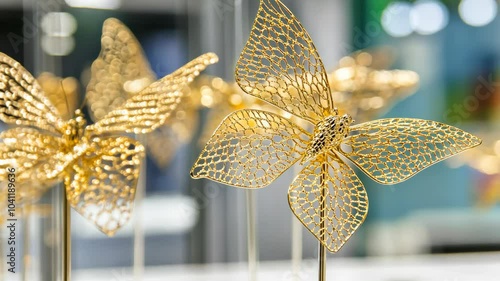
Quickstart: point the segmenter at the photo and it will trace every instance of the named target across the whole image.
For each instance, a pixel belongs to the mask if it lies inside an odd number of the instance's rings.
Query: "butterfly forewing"
[[[234,112],[225,118],[210,139],[193,166],[190,174],[195,178],[206,178],[236,187],[255,188],[264,187],[270,183],[298,160],[305,149],[309,137],[308,133],[288,120],[276,114],[263,111],[249,109]]]
[[[198,57],[177,70],[171,74],[153,83],[143,90],[129,99],[120,107],[112,111],[100,120],[86,129],[96,134],[115,132],[124,132],[142,134],[151,132],[164,123],[169,116],[174,112],[183,96],[182,89],[196,77],[203,70],[209,65],[215,63],[218,59],[216,55],[212,53],[208,53]]]
[[[66,175],[65,182],[68,196],[68,200],[73,208],[96,225],[102,232],[110,236],[114,233],[129,220],[132,211],[140,169],[140,162],[144,155],[144,147],[134,140],[124,137],[110,137],[101,139],[95,139],[90,150],[71,166]]]
[[[347,137],[341,151],[344,155],[352,161],[362,170],[376,181],[383,184],[394,184],[406,180],[425,168],[435,163],[480,144],[481,140],[470,134],[455,127],[434,121],[405,118],[393,118],[389,119],[381,119],[356,125],[351,128],[351,135]]]
[[[321,155],[307,165],[294,180],[288,191],[288,198],[291,210],[307,229],[331,252],[337,252],[348,240],[365,219],[368,211],[368,200],[365,188],[352,169],[334,154]]]
[[[108,113],[122,105],[128,98],[142,90],[157,79],[151,69],[142,49],[139,43],[131,31],[122,23],[118,19],[111,18],[104,21],[101,40],[101,51],[98,57],[93,63],[91,69],[91,78],[87,87],[87,98],[89,105],[89,110],[91,118],[95,121],[100,120]]]
[[[0,52],[0,119],[6,123],[16,125],[31,126],[54,133],[61,133],[61,129],[63,122],[57,109],[54,107],[43,93],[40,86],[34,77],[16,61],[4,54]]]
[[[278,0],[262,0],[248,40],[236,65],[235,77],[237,82],[243,91],[273,104],[286,111],[315,123],[333,112],[333,104],[327,77],[322,61],[308,33],[291,12]]]

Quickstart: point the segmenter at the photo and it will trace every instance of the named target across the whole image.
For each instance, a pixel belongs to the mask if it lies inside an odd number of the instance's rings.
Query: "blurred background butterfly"
[[[308,33],[287,7],[280,0],[262,0],[248,40],[236,65],[235,75],[236,81],[242,90],[314,125],[314,132],[311,134],[290,120],[278,114],[260,110],[244,109],[232,113],[225,118],[209,140],[192,167],[191,174],[194,178],[206,178],[229,185],[245,188],[260,188],[268,185],[299,160],[305,166],[292,183],[288,192],[288,199],[291,210],[307,229],[332,253],[340,250],[366,218],[368,207],[368,199],[366,190],[354,171],[344,159],[348,159],[374,180],[383,184],[394,184],[406,180],[428,166],[481,143],[480,139],[457,128],[433,121],[404,118],[381,119],[351,126],[353,119],[349,114],[340,115],[334,106],[327,74],[320,57]]]
[[[88,107],[92,120],[97,121],[103,118],[106,114],[119,107],[128,99],[156,81],[157,79],[146,58],[140,44],[133,34],[123,23],[116,19],[111,18],[104,21],[101,40],[101,52],[99,56],[93,63],[91,69],[91,77],[87,87]],[[146,136],[146,149],[148,153],[160,168],[165,168],[170,162],[181,144],[189,143],[198,125],[198,115],[199,103],[191,93],[190,88],[185,86],[183,96],[178,106],[169,119],[161,126]]]
[[[112,235],[129,219],[135,193],[141,160],[144,150],[142,145],[135,140],[118,134],[129,133],[142,134],[150,132],[164,123],[176,108],[183,96],[182,89],[207,66],[217,61],[217,57],[211,53],[200,56],[171,74],[150,85],[132,97],[128,98],[121,106],[110,112],[94,124],[87,126],[86,120],[78,108],[70,120],[65,120],[36,80],[20,64],[1,52],[0,54],[0,119],[6,123],[17,126],[0,133],[0,179],[4,181],[7,175],[7,168],[13,167],[17,169],[18,195],[21,201],[28,200],[32,201],[50,187],[59,182],[64,182],[67,194],[67,199],[73,208],[96,225],[105,234]]]
[[[190,91],[195,98],[195,100],[199,100],[201,106],[209,109],[200,136],[198,140],[198,144],[203,147],[222,120],[230,113],[236,110],[247,108],[259,109],[263,109],[275,112],[281,112],[279,109],[257,98],[247,95],[238,87],[236,83],[229,83],[218,77],[204,75],[197,78],[194,82],[190,84]]]
[[[394,60],[394,50],[387,47],[381,47],[374,49],[369,49],[356,52],[348,56],[341,58],[337,68],[328,75],[329,82],[335,102],[343,112],[348,113],[355,119],[356,123],[360,123],[368,121],[380,116],[387,112],[396,102],[405,98],[413,94],[417,89],[419,82],[419,77],[416,72],[408,70],[388,70]]]

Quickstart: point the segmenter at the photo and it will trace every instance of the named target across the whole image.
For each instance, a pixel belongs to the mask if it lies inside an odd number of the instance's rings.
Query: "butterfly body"
[[[346,138],[349,134],[349,127],[353,120],[351,116],[347,114],[341,115],[343,116],[332,115],[319,122],[315,127],[313,137],[301,162],[303,163],[312,159],[316,158],[319,154],[338,149],[344,138]]]
[[[87,123],[81,110],[76,110],[75,117],[71,119],[66,123],[62,127],[62,131],[64,132],[63,137],[63,146],[61,150],[67,153],[73,151],[73,148],[81,141],[84,136]]]

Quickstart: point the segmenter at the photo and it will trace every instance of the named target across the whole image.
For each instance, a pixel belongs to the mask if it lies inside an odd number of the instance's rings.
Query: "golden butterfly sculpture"
[[[171,74],[152,84],[127,100],[123,105],[110,112],[93,125],[87,125],[81,110],[76,110],[73,118],[67,121],[63,120],[60,113],[49,100],[35,79],[16,61],[0,52],[0,119],[6,123],[20,126],[0,133],[0,180],[5,181],[8,167],[16,167],[16,182],[20,183],[18,190],[21,202],[25,194],[33,194],[32,190],[36,190],[39,195],[55,183],[63,181],[67,192],[67,199],[73,208],[96,225],[105,234],[112,235],[129,219],[135,193],[140,163],[144,150],[140,143],[128,137],[112,135],[120,133],[146,134],[152,131],[164,123],[170,116],[183,96],[182,89],[198,75],[207,66],[217,61],[216,55],[211,53],[200,56]],[[102,89],[101,94],[107,93]]]
[[[334,107],[326,72],[310,36],[293,14],[279,0],[262,0],[248,41],[236,65],[236,81],[245,92],[268,102],[313,124],[315,131],[311,134],[290,120],[276,114],[264,111],[247,109],[234,112],[225,118],[210,139],[194,164],[190,174],[195,178],[207,178],[221,183],[244,188],[260,188],[268,185],[299,160],[305,167],[295,179],[289,188],[288,199],[292,211],[303,224],[329,251],[336,252],[341,248],[365,219],[368,209],[368,199],[364,186],[344,159],[348,159],[377,182],[384,184],[394,184],[405,180],[427,167],[464,150],[481,144],[479,139],[457,128],[433,121],[403,118],[383,119],[351,126],[352,118],[346,114],[340,116]]]
[[[360,51],[354,53],[341,59],[338,68],[328,75],[330,85],[332,90],[333,98],[342,110],[354,117],[358,123],[369,121],[383,114],[396,102],[414,93],[418,86],[419,82],[419,77],[417,73],[407,70],[385,70],[393,60],[389,49],[380,47],[376,49]]]
[[[64,79],[57,77],[50,73],[41,73],[37,79],[42,92],[44,92],[49,101],[55,106],[63,120],[69,119],[77,107],[78,97],[78,84],[76,79],[69,77]],[[53,180],[46,183],[38,182],[24,182],[25,179],[18,180],[17,186],[21,186],[16,193],[16,200],[21,203],[22,206],[17,207],[25,209],[32,207],[35,200],[37,200],[47,187],[53,185]],[[7,189],[6,185],[7,181],[0,183],[3,189]],[[7,127],[12,129],[12,126]]]
[[[99,121],[109,112],[119,107],[128,99],[138,93],[157,79],[150,66],[138,41],[130,30],[119,20],[111,18],[104,21],[101,40],[101,51],[98,58],[93,63],[91,69],[91,77],[87,89],[88,106],[91,118],[95,121]],[[160,168],[165,167],[170,161],[181,144],[189,141],[196,130],[198,118],[198,108],[190,93],[186,91],[178,107],[165,124],[146,136],[146,147],[149,154]]]
[[[71,115],[77,108],[78,96],[78,83],[76,79],[71,77],[63,78],[59,78],[48,72],[43,72],[36,78],[42,90],[46,95],[49,100],[56,108],[61,115],[63,119],[69,119]],[[21,188],[22,195],[18,194],[21,192],[16,192],[16,202],[20,202],[23,203],[17,206],[15,215],[18,218],[31,213],[47,216],[49,212],[50,208],[48,205],[40,204],[33,204],[32,201],[35,201],[40,195],[37,188],[24,187],[26,188]],[[6,185],[7,181],[2,183],[2,187],[0,190],[0,210],[7,210],[7,206],[8,186]],[[0,224],[4,223],[7,217],[8,213],[4,212],[0,217]],[[23,185],[22,181],[20,184]]]

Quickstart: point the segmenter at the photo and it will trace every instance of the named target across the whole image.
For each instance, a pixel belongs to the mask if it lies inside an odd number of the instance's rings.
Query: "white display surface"
[[[328,274],[327,280],[338,281],[455,281],[500,281],[500,252],[497,253],[477,254],[443,255],[381,258],[333,258],[329,255]],[[213,265],[183,265],[146,268],[144,281],[162,281],[166,280],[185,281],[243,281],[248,279],[245,264],[217,264]],[[80,271],[74,271],[74,281],[132,281],[131,268],[111,269]],[[291,261],[281,261],[279,262],[262,262],[259,268],[259,280],[264,281],[294,281],[291,271]],[[303,267],[298,280],[315,280],[317,265],[314,260],[304,260]]]

